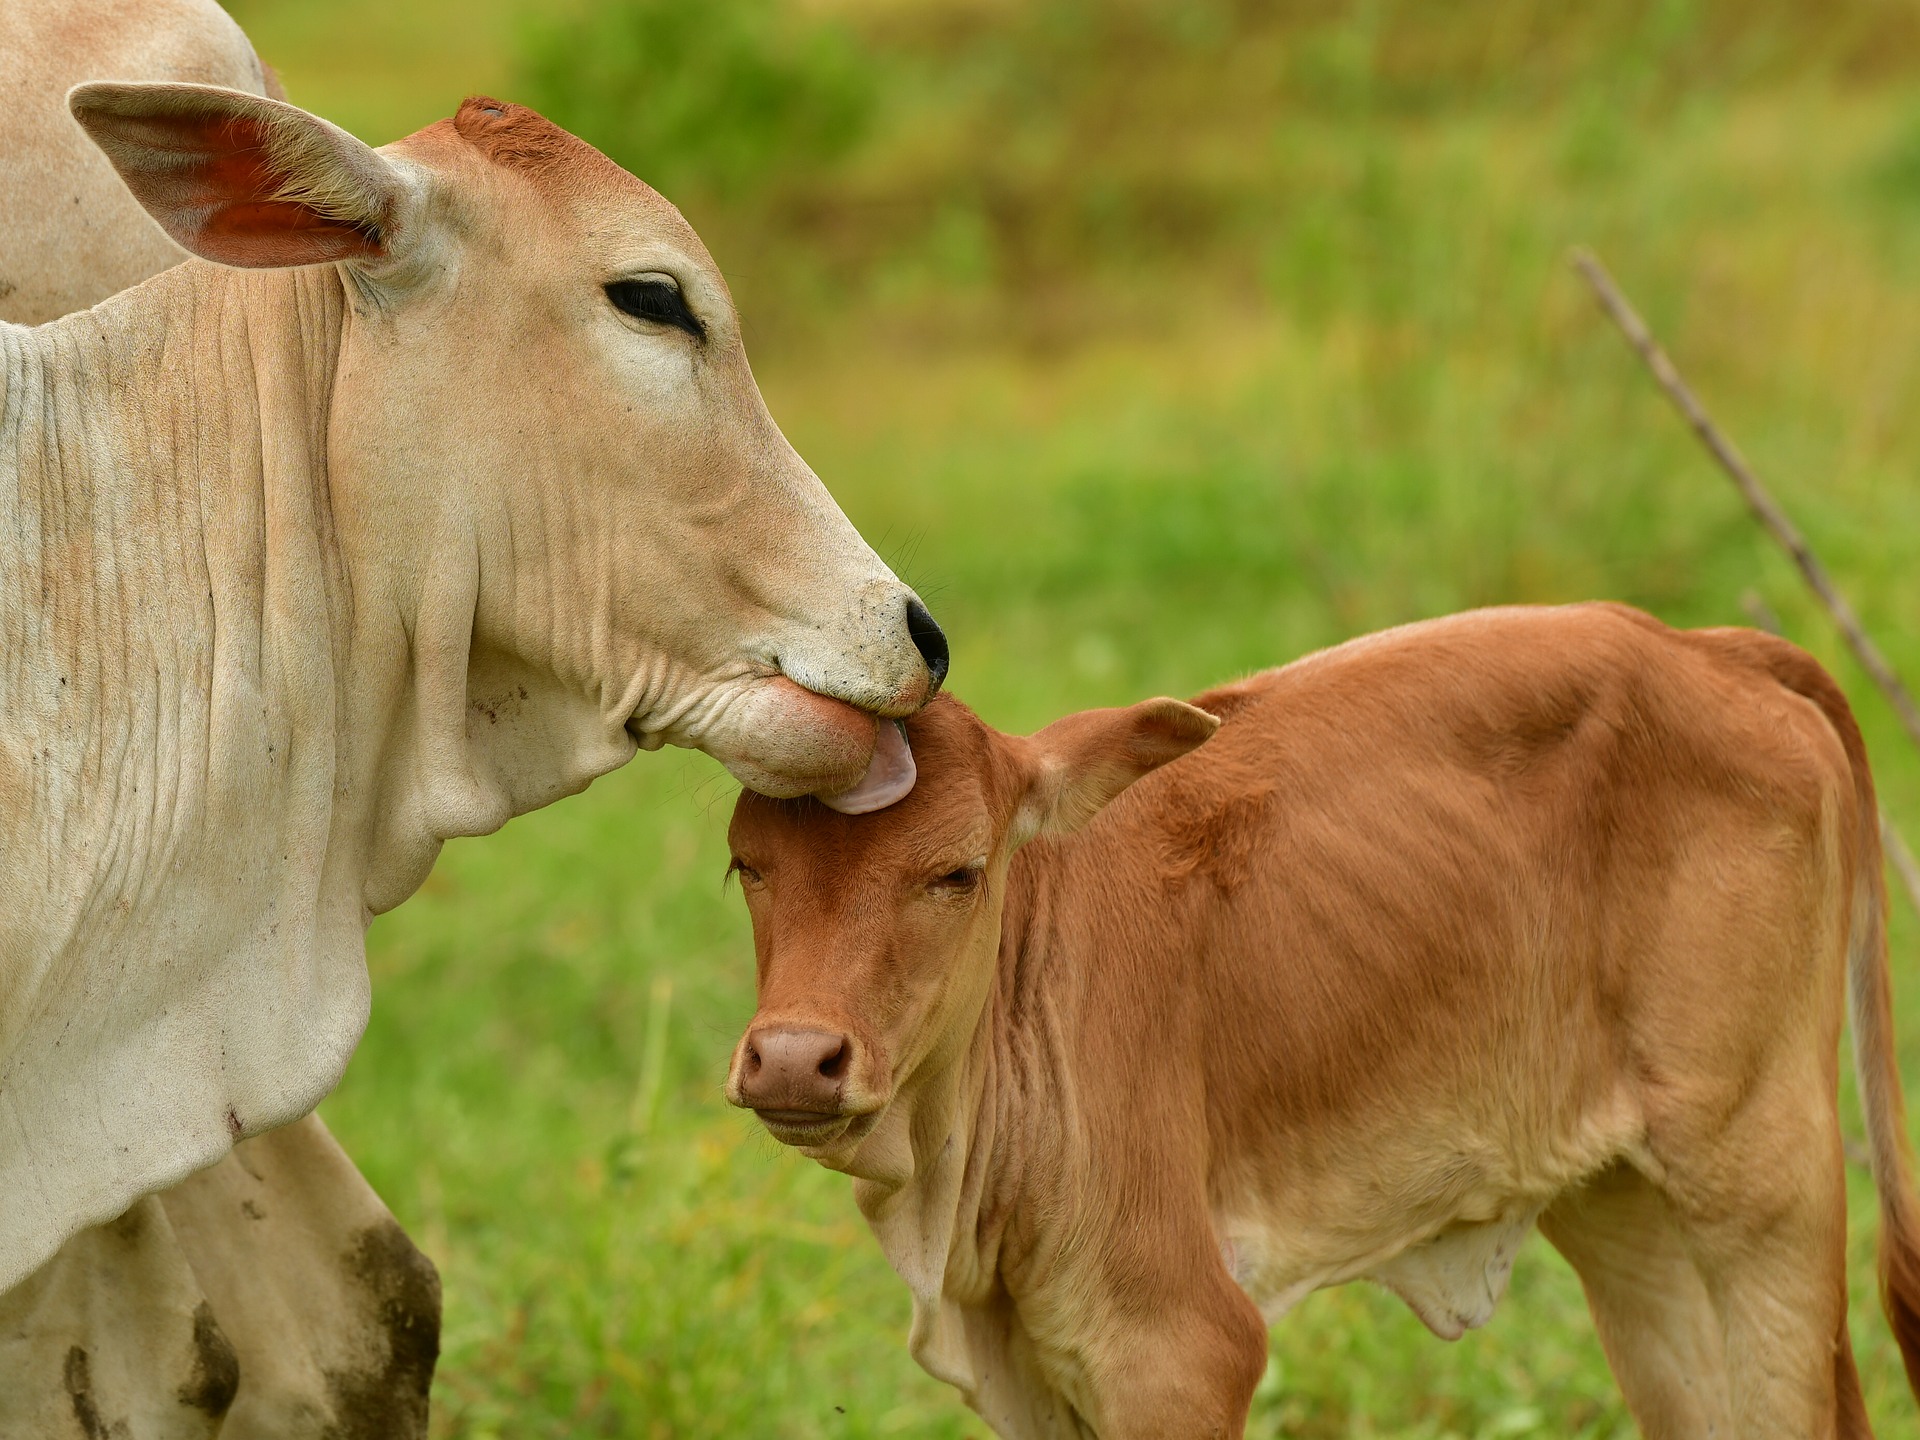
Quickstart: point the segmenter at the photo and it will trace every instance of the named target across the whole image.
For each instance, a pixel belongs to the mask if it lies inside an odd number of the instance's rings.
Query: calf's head
[[[777,800],[742,794],[729,829],[733,860],[752,918],[757,960],[759,1008],[733,1056],[726,1094],[733,1105],[754,1109],[774,1136],[840,1168],[859,1169],[855,1153],[891,1105],[952,1064],[973,1039],[997,967],[1008,862],[1030,837],[1075,831],[1138,778],[1193,749],[1215,731],[1215,717],[1171,698],[1072,715],[1027,738],[995,732],[951,697],[942,697],[905,724],[921,777],[910,795],[890,808],[863,815],[841,815],[811,799]]]
[[[521,747],[573,747],[535,787],[576,785],[642,747],[671,742],[709,750],[747,784],[773,795],[844,792],[868,771],[881,718],[912,713],[940,686],[946,643],[922,604],[867,547],[769,417],[750,370],[727,286],[701,242],[673,206],[591,147],[524,108],[484,99],[380,152],[293,105],[194,85],[95,83],[75,88],[69,105],[147,210],[188,250],[224,265],[259,270],[324,265],[332,301],[281,307],[295,326],[333,333],[302,338],[325,414],[298,417],[301,443],[318,423],[334,537],[352,580],[353,623],[405,629],[399,648],[461,670],[490,719],[521,704],[544,708]],[[554,797],[514,795],[515,810]]]

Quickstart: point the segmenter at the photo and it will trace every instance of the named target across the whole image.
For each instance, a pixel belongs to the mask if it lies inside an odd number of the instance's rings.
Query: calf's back
[[[1142,780],[1077,836],[1037,843],[1014,861],[1006,945],[1020,946],[1019,889],[1046,893],[1048,970],[1073,997],[1074,1071],[1121,1169],[1189,1151],[1240,1277],[1274,1314],[1316,1284],[1367,1274],[1389,1253],[1453,1225],[1529,1218],[1562,1188],[1622,1157],[1658,1165],[1671,1084],[1685,1087],[1684,1110],[1737,1100],[1786,1049],[1824,1094],[1834,1082],[1859,815],[1846,753],[1818,703],[1779,681],[1774,666],[1831,686],[1797,651],[1746,632],[1672,632],[1625,610],[1597,606],[1572,612],[1485,612],[1378,636],[1198,697],[1224,724],[1199,752]],[[1455,1319],[1425,1310],[1429,1325],[1458,1334]]]

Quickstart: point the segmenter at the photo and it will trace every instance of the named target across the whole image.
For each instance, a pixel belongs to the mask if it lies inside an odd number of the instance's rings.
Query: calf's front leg
[[[1145,1283],[1120,1286],[1121,1304],[1097,1341],[1088,1347],[1085,1369],[1090,1399],[1088,1418],[1099,1440],[1242,1440],[1253,1395],[1267,1364],[1269,1335],[1258,1309],[1229,1276],[1209,1244],[1204,1253]]]

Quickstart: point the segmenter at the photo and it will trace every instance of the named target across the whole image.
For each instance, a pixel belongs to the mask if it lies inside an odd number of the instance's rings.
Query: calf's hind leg
[[[1557,1201],[1540,1217],[1539,1228],[1579,1275],[1604,1351],[1633,1416],[1646,1440],[1693,1440],[1734,1435],[1720,1319],[1665,1197],[1636,1171],[1619,1163]]]
[[[1672,1164],[1662,1184],[1720,1321],[1735,1434],[1745,1437],[1856,1437],[1866,1432],[1849,1349],[1835,1345],[1846,1319],[1844,1174],[1839,1135],[1830,1092],[1821,1097],[1819,1078],[1782,1076],[1757,1093],[1711,1147],[1687,1150],[1683,1164]]]

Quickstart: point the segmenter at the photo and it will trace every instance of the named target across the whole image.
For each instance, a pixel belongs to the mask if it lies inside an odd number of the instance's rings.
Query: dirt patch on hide
[[[72,1346],[67,1353],[63,1377],[75,1420],[86,1440],[130,1440],[130,1430],[124,1421],[109,1426],[102,1417],[93,1392],[89,1354],[82,1346]]]
[[[193,1339],[194,1360],[192,1374],[176,1393],[181,1404],[198,1409],[215,1418],[224,1417],[234,1402],[240,1381],[238,1357],[232,1345],[218,1324],[208,1303],[203,1300],[194,1310]]]
[[[386,1352],[366,1368],[349,1372],[329,1371],[326,1376],[333,1419],[324,1440],[413,1440],[426,1435],[429,1389],[439,1350],[441,1291],[437,1270],[394,1221],[365,1229],[344,1262],[366,1296],[378,1328],[376,1348]]]

